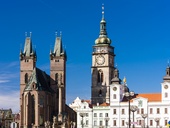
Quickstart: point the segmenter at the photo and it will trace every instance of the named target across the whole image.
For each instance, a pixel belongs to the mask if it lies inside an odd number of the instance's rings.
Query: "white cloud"
[[[1,68],[0,71],[0,84],[1,88],[0,93],[0,109],[9,109],[11,108],[13,112],[14,113],[18,113],[19,111],[19,105],[20,107],[19,98],[19,88],[18,90],[19,86],[19,62],[17,61],[13,61],[15,62],[7,63],[0,62],[0,66],[4,68]]]
[[[10,109],[11,108],[13,112],[14,113],[18,113],[19,111],[19,103],[20,105],[19,100],[19,91],[11,91],[13,92],[5,93],[0,93],[0,109]]]
[[[0,83],[6,83],[10,81],[8,80],[4,80],[0,79]]]

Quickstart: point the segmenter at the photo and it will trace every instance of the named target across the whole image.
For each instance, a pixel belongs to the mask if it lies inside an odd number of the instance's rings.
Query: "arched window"
[[[101,72],[101,82],[103,82],[103,72]]]
[[[26,72],[25,77],[25,83],[28,83],[28,74]]]
[[[57,85],[58,83],[58,73],[56,73],[55,76],[55,81]]]
[[[105,81],[104,80],[104,75],[101,69],[100,71],[99,69],[98,74],[98,83]]]
[[[98,72],[98,83],[100,83],[100,72]]]

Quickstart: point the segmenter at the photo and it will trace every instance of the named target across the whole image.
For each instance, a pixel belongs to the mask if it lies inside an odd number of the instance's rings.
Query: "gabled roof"
[[[34,90],[43,91],[47,91],[52,92],[52,88],[51,90],[49,83],[50,79],[49,75],[48,75],[43,71],[37,68],[34,68],[34,69],[29,79],[28,83],[27,83],[25,88],[24,91],[30,91],[36,89]],[[32,85],[34,84],[36,85],[34,89]]]

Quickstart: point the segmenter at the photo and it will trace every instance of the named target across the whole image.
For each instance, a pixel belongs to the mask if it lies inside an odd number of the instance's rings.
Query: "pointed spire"
[[[100,23],[100,33],[99,37],[107,37],[106,26],[106,22],[104,18],[104,4],[102,4],[102,19]]]
[[[30,37],[26,37],[25,41],[24,52],[25,56],[30,56],[31,54],[32,52],[33,54],[32,46],[32,42]]]
[[[61,35],[62,37],[62,32],[60,32],[60,37],[57,36],[57,32],[55,32],[56,34],[55,44],[53,53],[51,53],[55,56],[60,56],[64,54],[63,50],[64,51],[62,44],[62,39]]]

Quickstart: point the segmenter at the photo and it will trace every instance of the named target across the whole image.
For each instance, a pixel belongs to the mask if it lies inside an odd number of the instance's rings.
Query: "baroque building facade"
[[[54,46],[54,50],[50,52],[50,75],[47,74],[36,66],[37,56],[36,51],[33,49],[31,35],[30,37],[26,36],[24,50],[20,52],[20,112],[20,127],[23,128],[40,127],[44,128],[45,122],[54,122],[53,118],[57,120],[57,128],[64,127],[68,128],[72,126],[70,126],[70,122],[75,122],[76,120],[75,119],[76,115],[74,111],[66,105],[65,100],[66,102],[66,62],[67,58],[66,53],[62,47],[62,40],[61,36],[59,37],[56,36],[55,44]]]
[[[136,93],[130,99],[125,96],[125,92],[130,92],[125,79],[124,79],[123,83],[119,77],[119,70],[115,67],[114,60],[115,59],[114,48],[111,44],[111,39],[108,38],[106,30],[106,22],[104,18],[104,9],[102,15],[102,19],[100,23],[100,32],[99,36],[95,41],[95,45],[93,46],[92,59],[91,75],[92,79],[91,88],[91,101],[83,100],[76,98],[69,106],[74,109],[77,113],[77,126],[87,128],[125,128],[130,127],[141,128],[165,128],[169,127],[170,119],[169,115],[170,109],[170,66],[168,65],[166,69],[166,72],[160,87],[161,89],[160,93],[144,93],[140,94]]]

